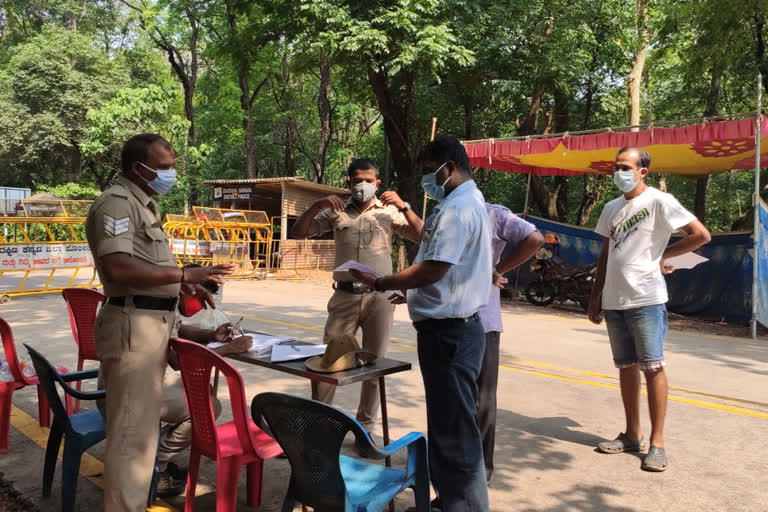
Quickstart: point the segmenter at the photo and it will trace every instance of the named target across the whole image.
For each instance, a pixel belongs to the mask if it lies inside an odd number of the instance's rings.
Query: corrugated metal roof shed
[[[343,195],[347,195],[351,193],[348,189],[319,184],[308,182],[302,179],[293,177],[280,177],[276,178],[239,179],[219,180],[206,180],[202,183],[211,186],[242,185],[250,185],[254,186],[267,185],[271,185],[290,184],[298,187]]]

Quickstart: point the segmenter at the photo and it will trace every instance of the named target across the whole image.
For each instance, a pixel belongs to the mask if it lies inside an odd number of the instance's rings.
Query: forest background
[[[344,186],[344,168],[353,157],[370,157],[379,164],[384,184],[418,206],[422,192],[414,156],[429,138],[433,116],[438,118],[437,132],[468,139],[552,133],[754,112],[758,72],[768,87],[768,0],[441,0],[256,0],[0,0],[0,186],[28,187],[73,199],[91,199],[117,178],[120,146],[131,134],[146,131],[164,134],[178,150],[179,185],[160,199],[164,212],[181,212],[193,205],[209,205],[211,191],[200,180],[295,176],[324,184]],[[674,194],[714,231],[750,228],[752,172],[737,171],[695,179],[656,174],[650,181]],[[608,176],[532,178],[530,210],[533,214],[578,225],[594,226],[603,204],[619,194]],[[522,211],[528,177],[481,169],[475,175],[486,199]]]

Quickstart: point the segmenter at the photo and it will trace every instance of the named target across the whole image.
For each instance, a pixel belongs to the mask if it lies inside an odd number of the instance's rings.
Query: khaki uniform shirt
[[[177,297],[180,292],[180,284],[171,284],[147,288],[136,288],[131,286],[109,282],[105,277],[103,258],[112,253],[125,253],[157,265],[166,266],[176,266],[167,237],[162,227],[158,204],[138,186],[122,175],[115,184],[101,194],[94,202],[90,209],[86,222],[86,233],[89,246],[106,296],[123,296],[144,295],[170,298]]]
[[[349,199],[345,202],[345,209],[339,213],[329,208],[322,210],[311,223],[308,236],[315,237],[333,230],[335,245],[335,268],[349,260],[355,260],[372,268],[382,275],[392,274],[392,262],[391,245],[393,232],[412,240],[417,240],[419,236],[410,226],[404,216],[393,206],[385,206],[377,199],[366,211],[360,212],[355,202]],[[333,279],[339,281],[354,281],[353,277],[347,272],[334,272]]]

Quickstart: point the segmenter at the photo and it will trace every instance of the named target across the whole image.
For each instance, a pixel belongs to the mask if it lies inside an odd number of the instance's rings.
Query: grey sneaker
[[[597,447],[602,453],[611,454],[626,452],[637,452],[645,448],[644,441],[642,437],[639,440],[631,439],[623,432],[618,435],[616,439],[609,441],[605,441],[598,443]]]
[[[644,471],[659,472],[664,472],[668,467],[668,460],[666,456],[664,448],[656,446],[651,446],[646,456],[643,460],[641,467]]]

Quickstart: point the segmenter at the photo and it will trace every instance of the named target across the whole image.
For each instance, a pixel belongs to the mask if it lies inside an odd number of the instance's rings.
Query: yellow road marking
[[[11,405],[11,425],[36,444],[45,450],[47,446],[49,428],[40,427],[38,420],[34,418],[15,406]],[[85,477],[98,487],[104,489],[103,469],[104,470],[103,462],[86,452],[82,454],[80,469],[80,474]],[[152,506],[146,509],[149,512],[177,512],[175,508],[158,498]],[[61,460],[63,448],[63,441],[58,458]]]
[[[699,338],[748,344],[755,345],[765,346],[766,342],[760,342],[744,338],[739,338],[730,336],[714,335],[670,329],[667,331],[676,335]],[[595,327],[599,327],[589,321],[586,317],[586,315],[582,318],[573,318],[543,313],[534,313],[526,312],[526,316],[536,317],[571,322],[585,323]],[[516,311],[504,311],[511,314],[519,313]]]
[[[768,419],[768,414],[752,410],[682,397],[670,395],[669,400],[709,409],[722,411],[764,419]],[[501,363],[500,368],[538,376],[616,390],[621,389],[617,385],[559,375],[553,373],[509,366]],[[501,356],[501,359],[514,363],[589,376],[603,379],[618,380],[615,376],[594,372],[562,367],[547,363],[525,360],[507,356]],[[701,392],[681,388],[669,387],[670,391],[695,395],[713,399],[763,407],[768,407],[768,404],[754,401]],[[323,332],[323,329],[292,323],[285,322],[246,315],[239,313],[225,312],[231,316],[243,316],[252,320],[317,332]],[[417,351],[414,346],[416,342],[412,340],[392,337],[392,341],[401,342],[391,344],[400,349],[410,351]],[[560,318],[552,315],[539,315],[554,318]],[[410,345],[402,345],[402,341]]]
[[[768,419],[768,413],[764,413],[736,407],[708,402],[670,395],[668,395],[669,400],[714,410],[718,410],[746,416],[750,416],[762,419]],[[615,385],[563,376],[559,375],[503,365],[499,366],[505,369],[533,375],[547,377],[559,380],[583,384],[615,390],[620,390],[620,387]],[[647,395],[647,392],[641,391],[642,394]]]

